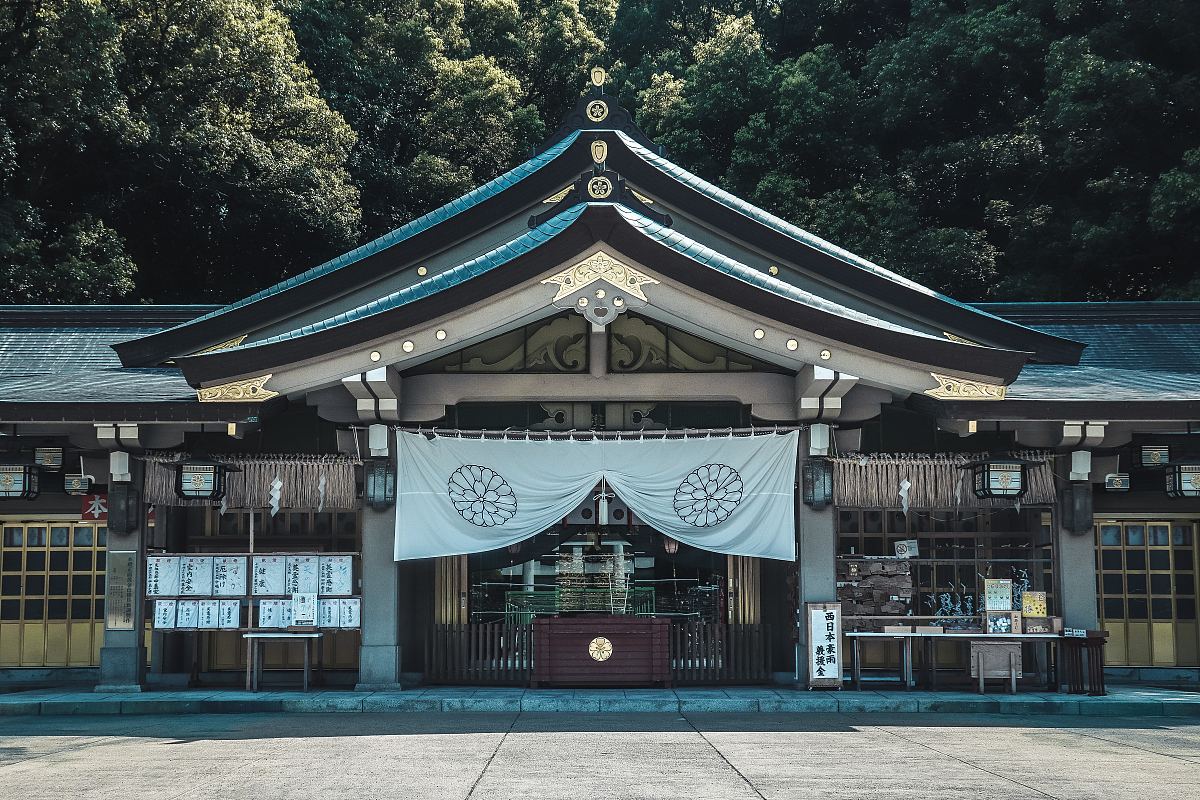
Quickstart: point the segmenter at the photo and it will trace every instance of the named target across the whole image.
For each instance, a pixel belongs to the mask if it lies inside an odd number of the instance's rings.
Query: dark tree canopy
[[[1094,299],[1200,297],[1195,256],[1200,241],[1200,4],[1189,0],[110,0],[8,0],[0,4],[0,273],[11,302],[202,302],[233,299],[310,266],[445,202],[520,161],[575,100],[591,64],[610,64],[616,91],[676,162],[827,239],[963,299]]]

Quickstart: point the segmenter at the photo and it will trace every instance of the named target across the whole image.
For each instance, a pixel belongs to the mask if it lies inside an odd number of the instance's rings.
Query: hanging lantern
[[[1163,467],[1169,465],[1169,446],[1149,445],[1145,445],[1141,447],[1141,462],[1143,467]]]
[[[63,484],[64,492],[69,495],[80,496],[89,494],[91,492],[92,480],[91,476],[82,474],[64,474],[63,479]]]
[[[176,467],[176,493],[180,498],[218,500],[224,496],[226,488],[226,475],[231,470],[228,466],[214,461],[197,459],[180,462]]]
[[[39,493],[39,467],[28,465],[0,465],[0,499],[35,499]]]
[[[1027,489],[1027,462],[1019,459],[991,459],[968,464],[972,474],[972,487],[974,495],[978,498],[1018,498],[1024,495]]]
[[[822,458],[810,458],[805,461],[802,471],[802,498],[804,503],[816,510],[820,510],[832,503],[833,489],[833,469],[832,464],[829,460]]]
[[[1171,464],[1167,466],[1165,486],[1167,496],[1174,498],[1181,498],[1200,497],[1200,462]]]
[[[371,459],[367,461],[364,468],[365,486],[365,496],[368,504],[372,509],[383,510],[395,504],[396,478],[395,471],[390,460],[384,459]]]
[[[663,546],[665,552],[669,555],[674,555],[678,552],[679,546],[679,542],[671,537],[664,536]]]
[[[36,465],[41,468],[48,471],[58,471],[62,468],[63,462],[63,448],[59,447],[47,447],[43,448],[35,448],[34,453],[34,460]]]
[[[1105,476],[1105,490],[1111,492],[1126,492],[1130,490],[1130,477],[1128,473],[1110,473]]]

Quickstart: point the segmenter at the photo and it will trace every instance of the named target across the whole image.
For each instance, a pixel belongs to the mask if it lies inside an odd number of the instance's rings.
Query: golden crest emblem
[[[608,660],[611,656],[613,652],[613,646],[610,640],[605,637],[596,637],[588,644],[588,651],[589,655],[594,661],[601,662]]]
[[[603,177],[595,177],[589,181],[588,188],[588,192],[591,197],[597,199],[601,199],[606,198],[611,195],[613,188],[611,181],[607,178]]]
[[[591,153],[594,163],[601,164],[606,161],[608,149],[607,144],[604,140],[596,139],[591,144]]]
[[[598,65],[590,69],[590,80],[592,84],[597,87],[603,87],[606,82],[607,76],[606,70]]]
[[[602,121],[607,118],[609,111],[607,104],[601,100],[594,100],[587,105],[586,112],[588,119],[592,122],[597,123]]]

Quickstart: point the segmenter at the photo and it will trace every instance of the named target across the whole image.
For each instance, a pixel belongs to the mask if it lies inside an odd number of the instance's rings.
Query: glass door
[[[1105,520],[1097,524],[1098,593],[1101,624],[1110,633],[1106,649],[1106,663],[1113,665],[1142,666],[1195,666],[1200,663],[1200,631],[1197,626],[1196,601],[1195,522],[1179,520]]]

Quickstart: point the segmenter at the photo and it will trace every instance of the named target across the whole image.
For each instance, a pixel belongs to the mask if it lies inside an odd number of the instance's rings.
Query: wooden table
[[[931,677],[931,688],[936,688],[936,666],[933,659],[932,645],[938,640],[1020,641],[1033,641],[1044,642],[1049,650],[1050,646],[1061,642],[1064,637],[1059,634],[987,634],[980,632],[949,632],[847,632],[843,634],[852,641],[852,674],[855,689],[861,689],[861,664],[860,639],[894,639],[900,644],[900,678],[905,690],[915,685],[913,665],[913,639],[922,639],[928,646],[926,662],[929,666]],[[1051,688],[1058,692],[1057,676],[1051,676]],[[1053,673],[1049,656],[1047,662],[1048,672]]]
[[[303,683],[303,691],[309,691],[311,662],[310,657],[310,646],[312,640],[320,640],[325,634],[321,632],[281,632],[252,632],[244,633],[243,637],[252,645],[250,649],[250,658],[247,664],[247,689],[254,692],[258,691],[261,680],[262,664],[261,647],[263,640],[274,639],[291,640],[296,639],[303,640],[304,648]]]

